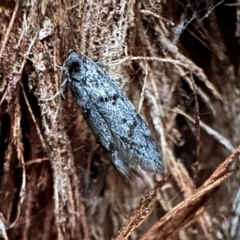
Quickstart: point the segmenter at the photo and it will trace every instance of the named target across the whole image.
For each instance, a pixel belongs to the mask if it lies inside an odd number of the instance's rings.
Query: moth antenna
[[[65,100],[65,96],[63,94],[63,89],[64,89],[67,82],[67,77],[60,86],[59,92],[58,90],[52,97],[48,98],[40,99],[47,102],[48,101],[50,101],[54,99],[58,96],[61,95]]]

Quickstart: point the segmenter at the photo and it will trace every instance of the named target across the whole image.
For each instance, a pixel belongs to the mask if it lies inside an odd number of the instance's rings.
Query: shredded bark
[[[165,1],[145,0],[53,1],[8,0],[0,2],[0,188],[0,238],[5,239],[143,239],[240,239],[239,202],[240,195],[239,190],[240,175],[238,170],[240,134],[240,74],[239,67],[240,45],[240,3],[226,0],[181,1],[175,0]],[[169,178],[144,172],[140,169],[132,169],[130,187],[124,183],[110,163],[106,153],[98,144],[88,128],[67,87],[61,96],[45,102],[58,91],[63,80],[61,67],[71,48],[99,62],[119,84],[146,121],[162,152]]]

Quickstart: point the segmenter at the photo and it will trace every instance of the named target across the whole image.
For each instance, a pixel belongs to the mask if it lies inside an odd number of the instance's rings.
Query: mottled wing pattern
[[[90,59],[83,55],[72,51],[65,62],[65,73],[74,96],[79,106],[82,110],[84,117],[96,137],[100,142],[109,152],[110,157],[113,163],[116,167],[123,175],[127,176],[128,172],[129,166],[135,166],[139,164],[143,169],[147,171],[160,173],[164,171],[164,166],[160,152],[150,133],[146,124],[137,112],[132,104],[121,90],[117,83],[106,73]]]

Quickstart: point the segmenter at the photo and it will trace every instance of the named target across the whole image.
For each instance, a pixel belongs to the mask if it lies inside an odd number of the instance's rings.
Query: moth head
[[[82,77],[84,74],[86,70],[85,64],[86,60],[86,57],[73,51],[71,51],[67,59],[64,64],[65,74],[67,77],[69,81],[81,81]]]

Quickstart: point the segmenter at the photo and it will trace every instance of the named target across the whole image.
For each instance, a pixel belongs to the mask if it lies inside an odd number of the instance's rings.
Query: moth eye
[[[80,63],[78,62],[73,62],[69,68],[69,71],[70,75],[74,75],[80,72]]]

